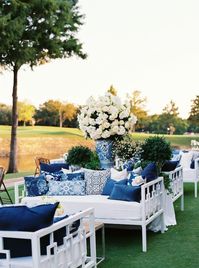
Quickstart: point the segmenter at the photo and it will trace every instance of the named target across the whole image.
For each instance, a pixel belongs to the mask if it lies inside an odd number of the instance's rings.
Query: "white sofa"
[[[95,208],[95,220],[102,222],[106,224],[129,225],[133,226],[136,225],[141,226],[142,230],[142,249],[145,253],[147,250],[147,227],[152,221],[158,217],[161,217],[161,232],[164,232],[165,228],[164,214],[165,202],[165,193],[163,179],[161,176],[160,178],[145,184],[141,185],[141,199],[140,203],[136,202],[132,202],[113,200],[108,199],[108,196],[98,195],[74,196],[52,196],[62,204],[68,214],[74,213],[81,210],[91,207]],[[26,197],[23,191],[21,195],[19,193],[19,187],[21,183],[15,183],[15,202],[17,203],[21,202],[28,205],[35,205],[43,201],[41,196],[33,197]],[[179,185],[175,190],[175,196],[174,201],[181,196],[183,205],[183,186],[181,172],[177,171],[172,178],[172,188],[175,185],[177,180]]]
[[[75,268],[79,267],[83,267],[87,268],[96,267],[96,245],[95,238],[94,215],[94,209],[87,209],[60,221],[46,228],[44,228],[34,232],[10,231],[0,231],[0,253],[6,254],[6,259],[0,259],[0,267],[8,268],[52,268],[71,267]],[[3,250],[3,238],[7,238],[24,239],[31,241],[32,251],[32,256],[28,257],[24,257],[10,258],[10,254],[9,250]],[[54,242],[54,237],[53,233],[58,230],[66,227],[66,234],[63,245],[57,246],[57,243]],[[40,255],[40,239],[46,235],[50,235],[50,243],[47,247],[47,255]],[[80,221],[80,225],[76,231],[71,235],[70,230],[71,224],[78,220]],[[87,256],[86,240],[89,235],[90,247],[90,256]],[[85,226],[82,221],[86,218],[89,223],[87,225],[89,229],[85,230]],[[51,250],[53,249],[54,253],[52,255]]]

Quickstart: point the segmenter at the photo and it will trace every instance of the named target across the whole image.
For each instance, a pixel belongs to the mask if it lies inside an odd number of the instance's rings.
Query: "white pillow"
[[[125,169],[121,171],[119,171],[113,168],[111,168],[111,179],[113,179],[117,181],[120,180],[124,179],[128,177],[128,173],[126,169]]]
[[[132,181],[131,185],[134,186],[138,186],[146,182],[145,181],[142,177],[143,176],[138,176],[136,177],[132,180]]]
[[[141,175],[142,169],[142,167],[137,167],[139,168],[133,169],[133,173],[140,175]]]

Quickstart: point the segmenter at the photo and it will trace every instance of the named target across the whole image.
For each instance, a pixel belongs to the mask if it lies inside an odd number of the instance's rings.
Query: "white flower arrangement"
[[[136,122],[136,117],[131,113],[130,108],[130,103],[127,99],[123,105],[119,97],[107,92],[104,96],[100,96],[96,101],[92,96],[87,100],[86,105],[81,108],[80,113],[78,117],[79,125],[80,128],[83,132],[86,138],[89,137],[95,140],[102,139],[106,139],[112,137],[118,136],[122,136],[129,133],[133,126]]]

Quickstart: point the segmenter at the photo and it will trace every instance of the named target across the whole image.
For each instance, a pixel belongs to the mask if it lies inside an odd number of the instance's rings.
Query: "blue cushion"
[[[38,196],[45,195],[48,191],[48,184],[44,176],[42,175],[38,177],[29,176],[25,177],[24,176],[26,190],[27,192],[27,196]]]
[[[140,202],[141,196],[141,187],[139,186],[135,186],[123,185],[115,184],[113,189],[109,197],[109,199],[115,200],[130,201]]]
[[[55,181],[51,180],[53,181],[49,181],[49,190],[47,193],[48,196],[69,195],[85,195],[86,189],[86,183],[84,180],[70,181]]]
[[[134,161],[130,160],[129,160],[125,162],[123,166],[123,169],[126,169],[128,172],[133,170],[134,166]]]
[[[176,161],[169,160],[165,161],[165,162],[162,168],[162,171],[167,172],[175,170],[176,166],[177,167],[179,163],[179,161]]]
[[[191,169],[195,169],[195,162],[192,158],[190,166]]]
[[[146,179],[146,182],[149,182],[157,178],[157,168],[155,163],[149,163],[144,169],[141,173],[141,177],[142,175],[143,179]]]
[[[102,193],[102,195],[110,195],[112,191],[115,184],[117,184],[126,185],[128,180],[126,179],[124,179],[119,181],[113,180],[115,179],[108,178],[104,186]]]
[[[133,179],[137,177],[138,175],[132,171],[131,171],[128,176],[128,183],[126,184],[131,185]]]
[[[50,204],[40,205],[35,207],[29,208],[26,206],[12,206],[0,207],[0,230],[13,231],[28,231],[33,232],[46,227],[50,226],[53,222],[55,211],[59,203],[58,202],[54,204]],[[30,240],[20,239],[8,238],[4,238],[4,248],[10,250],[11,254],[11,257],[16,257],[31,256],[31,245]],[[0,258],[5,258],[5,254],[0,254]],[[41,240],[42,244],[43,237]]]
[[[40,163],[40,171],[42,171],[51,172],[51,173],[60,171],[62,168],[67,169],[69,168],[69,164],[67,163],[54,163],[50,164],[44,163]]]

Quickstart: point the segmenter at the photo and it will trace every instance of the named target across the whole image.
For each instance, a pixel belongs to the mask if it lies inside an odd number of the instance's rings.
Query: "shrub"
[[[92,152],[92,156],[90,160],[90,162],[88,162],[85,166],[85,168],[96,170],[100,169],[100,162],[98,156],[96,152]]]
[[[90,148],[89,148],[85,146],[74,146],[68,151],[67,162],[70,165],[77,165],[83,167],[85,167],[86,164],[91,161],[93,154],[93,153]]]
[[[170,159],[172,154],[172,150],[170,144],[164,137],[154,136],[146,139],[145,141],[141,146],[142,149],[141,154],[141,159],[142,161],[146,161],[155,162],[157,166],[158,170],[158,174],[159,174],[163,164],[164,164],[165,161]]]

